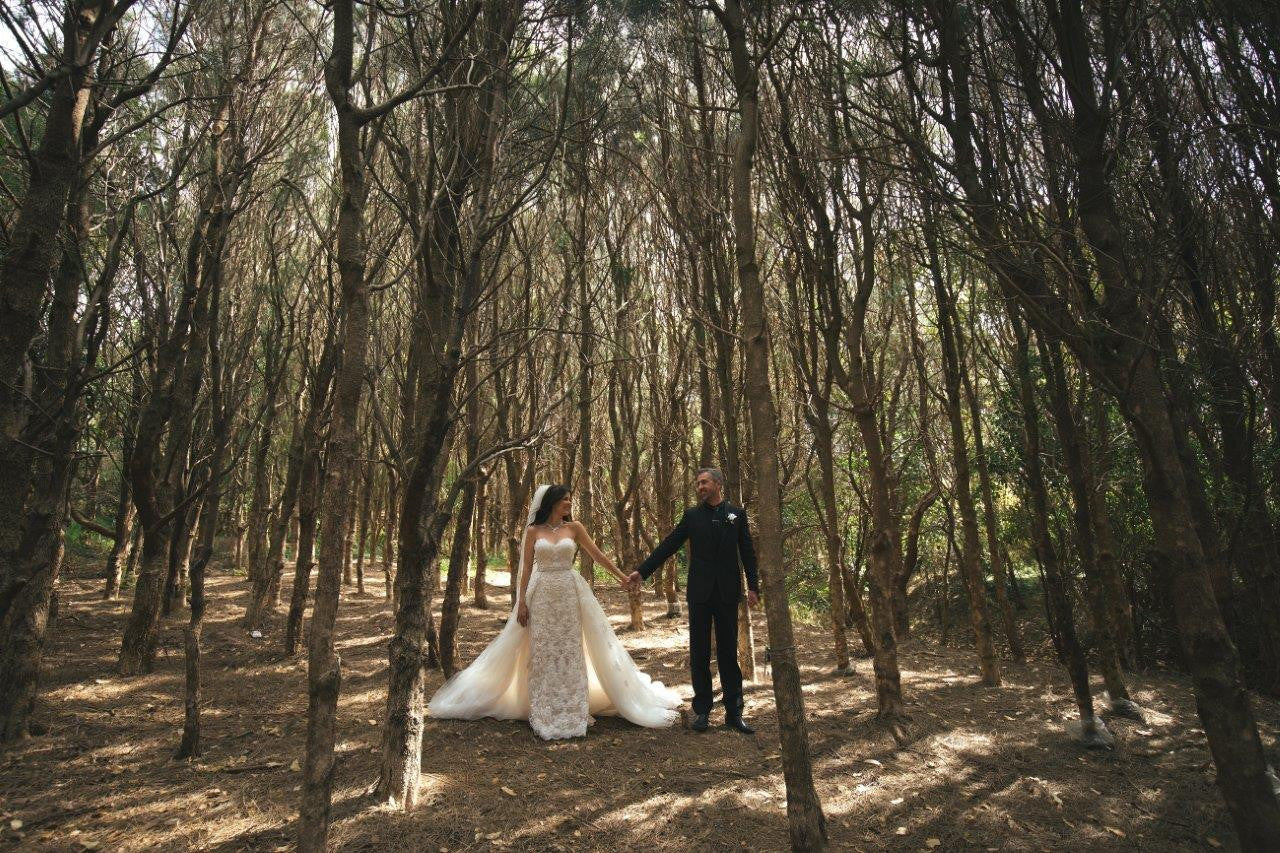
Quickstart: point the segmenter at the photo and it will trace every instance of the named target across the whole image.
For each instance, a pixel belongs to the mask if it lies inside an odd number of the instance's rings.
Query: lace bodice
[[[535,561],[537,570],[544,572],[567,571],[573,569],[573,562],[577,547],[577,543],[572,539],[563,539],[556,541],[540,538],[535,541],[534,548]]]

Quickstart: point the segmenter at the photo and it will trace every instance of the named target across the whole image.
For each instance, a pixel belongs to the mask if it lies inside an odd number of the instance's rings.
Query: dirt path
[[[1111,721],[1118,747],[1111,753],[1084,752],[1067,741],[1061,723],[1072,707],[1067,682],[1050,660],[1008,669],[1004,688],[978,688],[972,652],[911,641],[903,645],[903,678],[918,737],[903,750],[875,726],[869,662],[860,660],[855,678],[831,677],[821,630],[798,626],[815,770],[834,848],[856,850],[1200,850],[1236,847],[1185,679],[1135,675],[1132,693],[1150,713],[1148,722]],[[206,637],[205,754],[195,764],[173,761],[182,719],[180,620],[166,626],[163,655],[154,675],[126,680],[113,675],[113,664],[128,604],[97,601],[99,582],[85,574],[62,585],[62,615],[46,659],[45,691],[37,717],[50,732],[0,751],[0,848],[29,850],[291,850],[305,715],[305,662],[281,658],[279,617],[258,641],[238,627],[247,589],[243,578],[212,577]],[[332,839],[335,849],[405,851],[600,849],[785,849],[787,840],[777,732],[768,680],[749,686],[747,714],[760,733],[753,739],[719,729],[700,735],[682,727],[654,732],[602,717],[583,740],[544,744],[521,722],[428,721],[424,747],[423,805],[409,816],[370,807],[365,793],[375,779],[390,619],[379,578],[373,578],[366,597],[345,596],[340,612],[339,637],[344,666]],[[683,622],[661,619],[665,607],[650,599],[648,631],[622,637],[642,668],[690,697]],[[459,655],[469,662],[497,631],[506,613],[506,588],[494,587],[491,611],[464,608]],[[1280,708],[1260,702],[1266,745],[1274,755]],[[616,628],[626,624],[624,594],[610,589],[602,597]],[[443,680],[433,671],[429,692]]]

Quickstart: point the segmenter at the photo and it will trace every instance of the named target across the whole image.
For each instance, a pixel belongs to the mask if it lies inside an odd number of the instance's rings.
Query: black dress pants
[[[688,602],[690,641],[690,663],[692,684],[694,689],[693,708],[695,714],[709,714],[713,704],[713,693],[710,669],[710,653],[712,630],[715,634],[718,666],[726,717],[740,717],[742,709],[742,675],[737,658],[737,629],[738,609],[736,601],[725,602],[715,590],[707,602]]]

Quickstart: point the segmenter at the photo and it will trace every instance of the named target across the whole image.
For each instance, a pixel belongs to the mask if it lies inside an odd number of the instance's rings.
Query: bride
[[[533,497],[523,543],[517,602],[504,628],[471,665],[443,684],[428,703],[431,717],[447,719],[527,719],[537,735],[546,740],[584,736],[594,714],[617,714],[638,725],[653,728],[671,726],[678,717],[679,695],[639,670],[614,633],[588,584],[573,568],[578,545],[626,586],[626,576],[599,550],[581,523],[570,519],[571,493],[567,487],[541,485]]]

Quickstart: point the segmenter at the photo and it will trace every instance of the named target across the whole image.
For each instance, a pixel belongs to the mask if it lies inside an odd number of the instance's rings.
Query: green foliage
[[[91,531],[72,521],[66,529],[65,546],[68,552],[83,557],[105,557],[109,552],[113,544],[111,540]]]

